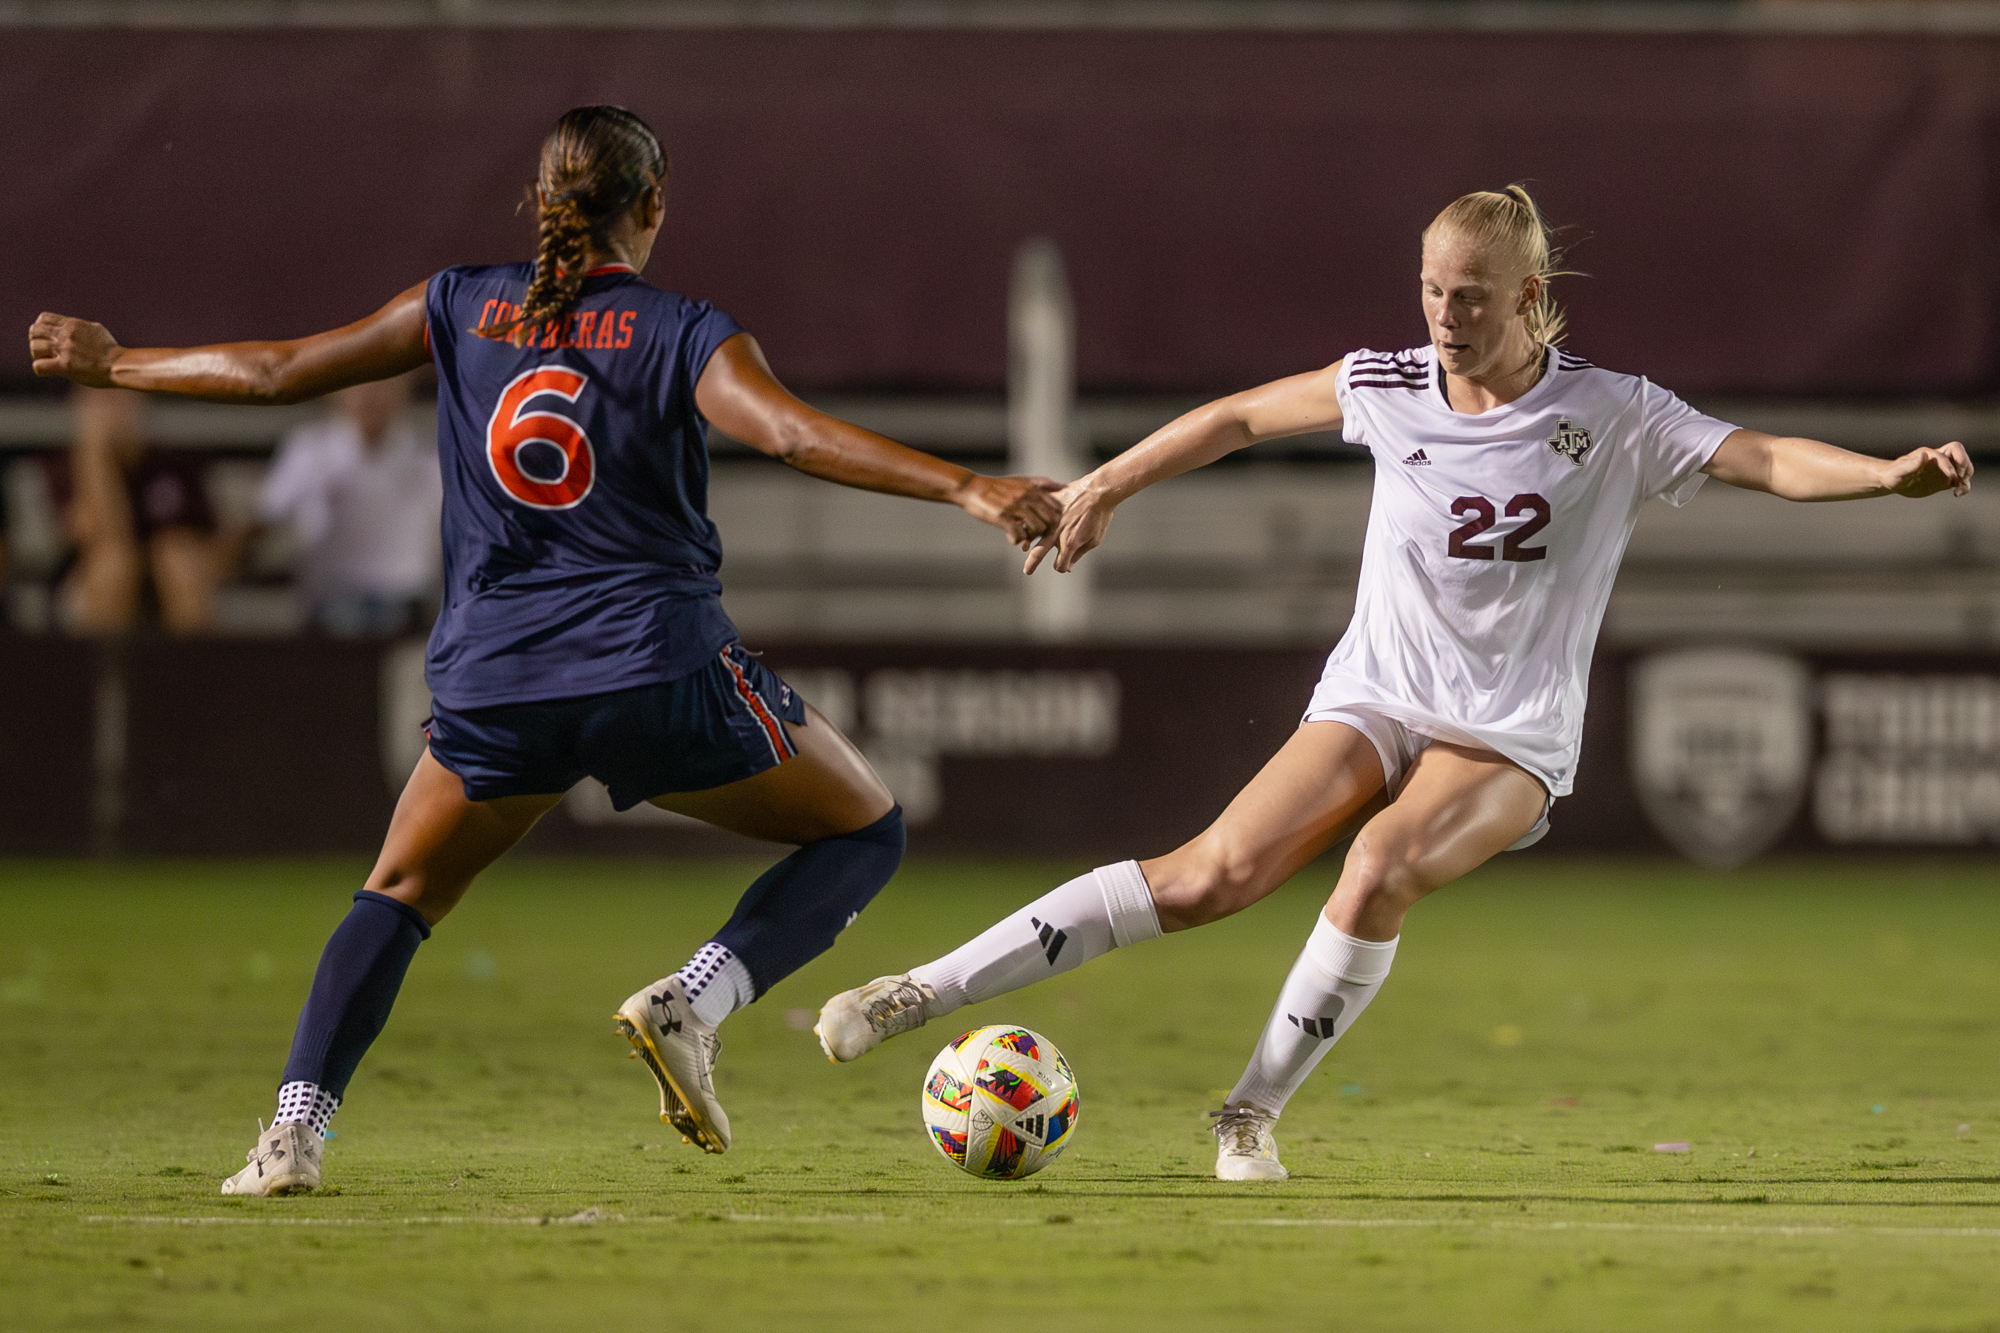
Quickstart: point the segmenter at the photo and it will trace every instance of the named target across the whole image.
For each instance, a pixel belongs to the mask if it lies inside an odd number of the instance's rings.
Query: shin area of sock
[[[900,805],[873,824],[854,832],[806,844],[773,866],[747,890],[729,921],[714,935],[712,943],[740,961],[759,995],[828,949],[894,875],[906,846],[906,831]]]
[[[1276,1115],[1377,994],[1393,963],[1397,941],[1366,941],[1347,935],[1321,916],[1285,982],[1244,1074],[1228,1097],[1228,1106],[1251,1106]]]
[[[414,908],[386,895],[364,890],[356,893],[353,906],[325,945],[296,1033],[281,1083],[309,1082],[338,1101],[364,1053],[385,1024],[410,963],[421,943],[430,936],[430,926]]]
[[[1128,861],[1097,868],[1060,886],[1006,918],[950,954],[912,970],[911,976],[932,986],[939,997],[932,1016],[1000,995],[1071,969],[1116,948],[1160,936],[1161,930],[1150,892],[1136,862]]]

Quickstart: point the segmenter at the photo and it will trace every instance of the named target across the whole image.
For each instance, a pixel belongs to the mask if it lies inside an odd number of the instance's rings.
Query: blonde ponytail
[[[1525,187],[1514,183],[1501,192],[1479,191],[1462,196],[1443,209],[1422,234],[1426,243],[1441,230],[1450,231],[1493,258],[1495,266],[1541,279],[1541,293],[1526,317],[1528,332],[1536,343],[1559,344],[1563,338],[1567,317],[1552,295],[1549,282],[1557,276],[1576,276],[1573,272],[1560,267],[1564,255],[1554,242],[1554,232]]]

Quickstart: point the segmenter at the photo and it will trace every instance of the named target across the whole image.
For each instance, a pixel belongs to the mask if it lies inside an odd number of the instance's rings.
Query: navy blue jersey
[[[705,510],[709,456],[693,390],[712,352],[741,327],[714,307],[653,287],[622,266],[593,270],[570,314],[513,343],[478,337],[470,330],[516,315],[531,275],[530,263],[445,269],[427,285],[427,331],[439,375],[439,442],[443,481],[444,602],[428,647],[427,677],[435,698],[454,710],[586,695],[676,680],[706,665],[737,636],[719,604],[721,545]]]

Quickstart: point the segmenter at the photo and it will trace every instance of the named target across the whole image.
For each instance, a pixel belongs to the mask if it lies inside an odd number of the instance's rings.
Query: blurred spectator
[[[63,627],[79,634],[113,634],[136,626],[149,588],[156,600],[161,624],[175,634],[201,633],[213,627],[216,589],[226,562],[204,476],[204,460],[194,452],[149,446],[145,438],[146,396],[130,390],[77,388],[70,395],[77,433],[71,451],[48,458],[49,489],[72,549],[58,582],[58,616]]]
[[[435,442],[413,428],[406,415],[411,395],[411,376],[351,387],[333,397],[335,412],[324,420],[297,427],[285,437],[262,495],[260,510],[263,521],[293,523],[303,549],[299,580],[315,624],[326,633],[342,636],[391,635],[427,622],[439,577],[441,484]]]

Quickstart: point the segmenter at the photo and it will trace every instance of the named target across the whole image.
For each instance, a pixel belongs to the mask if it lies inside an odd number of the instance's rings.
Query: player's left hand
[[[76,383],[92,387],[113,387],[111,368],[122,349],[102,324],[43,311],[30,328],[30,346],[33,373],[38,376],[67,378]]]
[[[1974,468],[1962,443],[1953,441],[1940,448],[1923,447],[1902,456],[1889,464],[1884,484],[1889,492],[1912,498],[1921,498],[1949,488],[1957,497],[1969,493]]]
[[[1063,507],[1054,496],[1062,484],[1047,478],[1024,476],[990,477],[974,473],[964,484],[955,500],[969,514],[1002,529],[1014,545],[1025,550],[1039,537],[1052,528],[1061,517]]]

